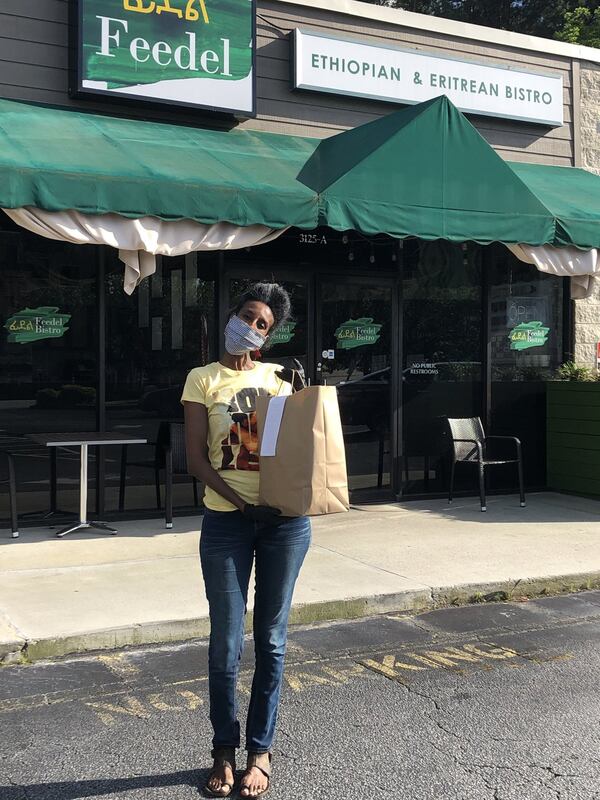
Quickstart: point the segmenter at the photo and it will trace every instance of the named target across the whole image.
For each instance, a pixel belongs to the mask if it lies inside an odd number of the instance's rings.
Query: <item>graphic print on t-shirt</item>
[[[222,440],[222,463],[220,469],[255,471],[259,471],[258,441],[256,415],[256,397],[261,396],[266,396],[270,394],[263,388],[247,387],[235,393],[229,403],[227,411],[231,418],[231,423],[227,437]]]

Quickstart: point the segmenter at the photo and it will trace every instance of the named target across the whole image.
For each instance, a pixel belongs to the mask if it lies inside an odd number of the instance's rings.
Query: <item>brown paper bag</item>
[[[260,478],[259,503],[281,509],[284,516],[317,515],[347,511],[349,507],[345,451],[336,390],[334,386],[312,386],[288,396],[272,397],[257,397],[256,405],[260,460]]]

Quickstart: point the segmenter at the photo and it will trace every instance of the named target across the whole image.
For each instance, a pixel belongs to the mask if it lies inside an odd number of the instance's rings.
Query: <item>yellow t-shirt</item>
[[[275,372],[282,369],[281,365],[257,362],[252,370],[233,370],[217,362],[193,369],[188,373],[181,400],[201,403],[206,406],[208,413],[208,454],[211,465],[221,476],[246,502],[254,504],[258,503],[259,483],[259,462],[255,402],[257,395],[286,395],[291,393],[291,384],[277,377]],[[204,503],[206,507],[216,511],[235,511],[235,506],[209,487],[205,488]]]

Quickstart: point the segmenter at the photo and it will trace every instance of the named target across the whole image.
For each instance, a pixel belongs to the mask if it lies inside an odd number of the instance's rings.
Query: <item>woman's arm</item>
[[[208,412],[206,406],[198,402],[184,401],[186,454],[187,460],[188,472],[237,507],[240,511],[244,511],[245,501],[224,481],[216,470],[211,466],[208,456]]]

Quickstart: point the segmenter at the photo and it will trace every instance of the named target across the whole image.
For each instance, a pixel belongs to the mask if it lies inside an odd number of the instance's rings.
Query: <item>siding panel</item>
[[[322,137],[389,113],[399,106],[354,98],[308,92],[292,92],[289,85],[289,30],[299,27],[453,57],[535,71],[561,73],[564,84],[565,126],[554,129],[516,121],[471,116],[471,121],[505,159],[567,165],[573,164],[571,62],[569,58],[525,51],[401,27],[340,14],[333,19],[326,11],[299,6],[278,6],[275,0],[259,0],[257,27],[257,96],[258,118],[240,123],[243,128]],[[70,98],[68,94],[68,0],[3,0],[0,15],[0,95],[9,98],[55,103],[63,106],[121,114],[130,117],[227,128],[229,122],[207,117],[200,112],[154,108],[139,104]]]
[[[56,21],[62,21],[66,23],[68,20],[68,0],[2,0],[2,8],[3,14],[18,17],[55,22]]]

